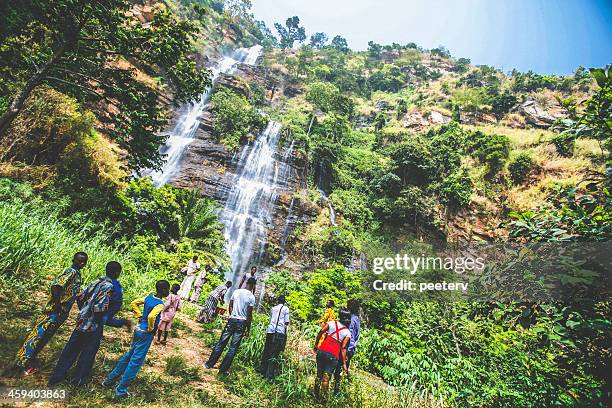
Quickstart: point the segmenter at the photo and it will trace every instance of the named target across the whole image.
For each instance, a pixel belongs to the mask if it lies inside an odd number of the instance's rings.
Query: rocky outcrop
[[[565,115],[562,108],[558,106],[554,106],[545,108],[536,101],[532,99],[527,99],[518,107],[517,112],[525,118],[525,122],[536,127],[547,128],[551,126],[557,119],[565,117]]]
[[[218,78],[216,84],[217,87],[226,87],[241,95],[245,96],[247,99],[250,95],[250,89],[246,81],[238,76],[221,73]]]

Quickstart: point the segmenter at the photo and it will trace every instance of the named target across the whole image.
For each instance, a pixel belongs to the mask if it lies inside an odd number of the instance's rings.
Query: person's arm
[[[229,304],[228,311],[228,316],[232,316],[231,315],[233,308],[233,304],[234,300],[232,299],[231,299]]]
[[[251,324],[252,322],[252,318],[253,306],[251,305],[252,306],[248,306],[247,311],[246,327],[245,330],[244,337],[248,337],[250,333]]]
[[[347,359],[347,355],[346,355],[348,344],[350,340],[350,335],[345,337],[342,343],[341,348],[341,355],[343,363],[343,367],[345,372],[348,373]]]
[[[134,314],[136,318],[140,318],[142,315],[142,310],[144,305],[145,299],[146,298],[138,298],[131,302],[131,307]]]
[[[325,323],[323,327],[322,327],[317,335],[313,348],[315,352],[318,350],[318,345],[323,334],[327,332],[329,329],[329,324],[327,323]]]
[[[290,320],[290,315],[289,310],[287,307],[285,310],[284,320],[285,324],[285,333],[287,333],[288,329],[289,322]]]
[[[164,305],[162,304],[158,304],[152,309],[147,318],[148,328],[148,332],[153,332],[154,330],[156,320],[158,316],[164,309]]]
[[[242,277],[238,286],[238,289],[242,288],[242,286],[246,278],[246,274],[245,273]]]
[[[129,324],[127,319],[118,319],[114,317],[121,309],[123,302],[123,296],[121,288],[114,287],[111,293],[110,304],[109,308],[106,314],[107,318],[104,324],[111,327],[120,327],[125,326]]]
[[[61,299],[64,293],[64,288],[60,285],[52,285],[50,289],[51,289],[51,297],[53,304],[53,312],[58,313],[61,309]]]

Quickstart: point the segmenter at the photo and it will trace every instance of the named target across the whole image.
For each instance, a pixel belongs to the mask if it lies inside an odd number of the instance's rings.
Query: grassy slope
[[[167,346],[155,344],[151,347],[145,364],[138,377],[130,387],[131,397],[122,402],[121,406],[182,407],[219,407],[242,406],[260,407],[281,406],[318,406],[308,391],[314,379],[314,357],[298,330],[291,333],[285,358],[292,361],[286,361],[278,381],[270,384],[255,372],[254,363],[261,352],[265,326],[265,316],[258,316],[251,337],[244,341],[228,378],[218,378],[216,369],[206,370],[202,366],[221,330],[221,320],[202,326],[193,320],[196,310],[196,306],[188,305],[185,311],[178,314]],[[108,406],[113,403],[111,390],[103,388],[100,383],[129,345],[131,337],[124,329],[106,328],[104,340],[95,363],[91,385],[83,389],[69,388],[70,398],[67,406],[74,407]],[[413,396],[402,395],[372,375],[356,370],[352,382],[343,384],[343,392],[351,397],[342,397],[334,406],[393,407],[418,407],[441,406],[436,403]],[[11,361],[16,350],[35,319],[32,310],[38,309],[44,294],[40,292],[17,306],[14,316],[6,305],[1,306],[2,322],[10,322],[11,328],[2,327],[0,354],[2,361]],[[41,354],[44,365],[40,373],[28,378],[0,377],[0,383],[13,387],[45,387],[47,379],[72,328],[76,314],[73,309],[71,317]],[[31,403],[23,406],[64,406],[58,403],[37,404]],[[297,365],[301,366],[302,371],[295,371],[287,367]]]
[[[205,370],[201,367],[221,330],[221,320],[203,327],[194,323],[197,307],[189,305],[178,315],[168,346],[153,346],[141,374],[131,388],[134,396],[125,402],[125,406],[199,406],[208,407],[241,406],[265,407],[270,406],[316,406],[310,395],[314,372],[314,357],[308,344],[313,336],[312,328],[303,332],[293,327],[278,382],[270,385],[254,371],[262,351],[267,317],[261,314],[256,317],[251,336],[244,341],[234,364],[232,376],[221,381],[216,376],[216,371]],[[17,350],[39,315],[46,298],[46,290],[53,276],[61,270],[74,251],[85,250],[90,254],[90,263],[84,271],[85,285],[100,274],[106,261],[113,258],[121,261],[125,268],[121,278],[126,294],[126,304],[135,297],[147,293],[159,277],[154,270],[137,270],[130,258],[130,254],[120,253],[96,240],[68,230],[57,218],[14,203],[3,202],[0,209],[0,360],[4,362],[3,368],[11,363]],[[112,392],[99,386],[100,381],[130,344],[130,334],[121,329],[108,328],[94,368],[92,385],[83,390],[71,390],[73,395],[68,406],[103,406],[111,404]],[[385,385],[380,379],[361,372],[344,388],[348,397],[339,401],[346,406],[436,406],[432,403],[403,393]],[[42,372],[30,378],[14,378],[0,377],[0,384],[29,387],[43,387],[74,324],[75,308],[71,317],[40,355],[44,363]]]

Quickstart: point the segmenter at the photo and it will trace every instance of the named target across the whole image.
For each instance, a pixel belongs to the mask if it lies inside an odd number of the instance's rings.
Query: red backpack
[[[340,328],[338,321],[334,321],[336,327],[335,331],[330,334],[326,332],[326,336],[323,342],[319,348],[322,351],[332,354],[335,358],[339,359],[341,347],[342,345],[340,339],[340,331],[347,328],[343,324]]]

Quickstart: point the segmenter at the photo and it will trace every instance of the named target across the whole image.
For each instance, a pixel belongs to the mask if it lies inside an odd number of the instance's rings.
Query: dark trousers
[[[278,359],[280,355],[285,348],[286,342],[286,334],[278,333],[267,333],[259,371],[265,377],[270,380],[273,379],[276,374],[276,369],[278,365]]]
[[[340,379],[343,369],[343,363],[344,362],[340,361],[334,372],[334,391],[336,394],[339,390],[339,387]],[[347,368],[350,368],[350,364],[353,354],[354,356],[355,351],[348,351],[346,352],[347,362],[346,361]]]
[[[63,350],[60,356],[55,368],[48,381],[49,386],[54,385],[62,381],[76,361],[76,366],[71,376],[71,383],[78,386],[85,385],[88,381],[94,362],[96,354],[98,351],[102,337],[102,327],[93,332],[82,332],[78,330],[74,330]]]
[[[215,365],[230,339],[231,338],[229,349],[224,358],[219,368],[219,372],[227,374],[229,370],[234,358],[237,353],[246,328],[246,320],[236,319],[230,318],[224,328],[220,338],[214,347],[206,365],[210,367]]]

